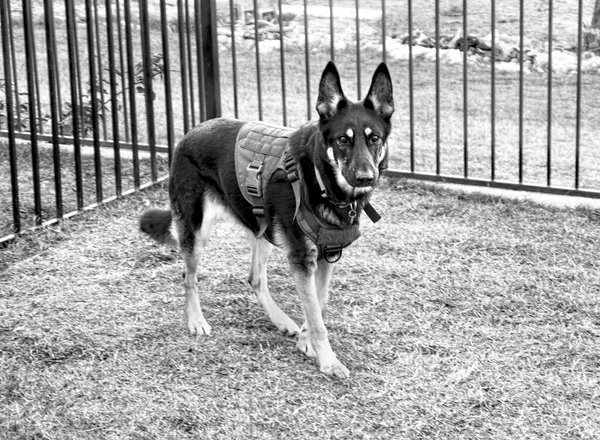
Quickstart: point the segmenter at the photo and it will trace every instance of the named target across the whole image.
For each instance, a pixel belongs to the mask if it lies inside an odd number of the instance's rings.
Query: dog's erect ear
[[[346,100],[346,99],[342,90],[340,78],[338,71],[334,63],[330,61],[325,68],[322,75],[319,87],[319,93],[316,108],[321,121],[326,121],[336,114],[339,108],[339,103]]]
[[[386,121],[390,119],[394,111],[394,107],[392,83],[389,71],[385,63],[382,62],[375,71],[369,91],[364,102],[365,107],[373,109]]]

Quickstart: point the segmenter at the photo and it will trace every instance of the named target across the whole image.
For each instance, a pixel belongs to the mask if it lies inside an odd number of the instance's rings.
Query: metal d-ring
[[[325,249],[323,252],[323,257],[328,263],[333,264],[338,262],[341,258],[342,254],[342,250],[340,248],[338,251],[328,252]],[[335,256],[337,257],[334,259],[330,259],[330,255]]]
[[[350,206],[350,211],[349,209],[348,215],[350,219],[350,221],[352,224],[357,216],[356,206],[356,202],[353,202]]]

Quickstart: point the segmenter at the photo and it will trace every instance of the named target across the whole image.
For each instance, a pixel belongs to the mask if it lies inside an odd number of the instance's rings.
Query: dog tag
[[[353,223],[357,215],[357,211],[356,210],[351,208],[348,213],[348,214],[350,218],[351,223]]]

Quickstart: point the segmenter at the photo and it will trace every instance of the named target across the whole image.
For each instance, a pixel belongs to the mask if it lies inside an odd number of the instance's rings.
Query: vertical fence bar
[[[103,198],[102,175],[102,167],[100,146],[99,139],[99,115],[97,103],[98,92],[97,82],[96,65],[95,60],[96,56],[94,44],[95,40],[94,29],[94,24],[91,0],[86,0],[85,4],[86,12],[86,17],[89,70],[91,96],[89,98],[89,105],[91,108],[92,118],[91,123],[92,125],[96,184],[96,199],[99,204]],[[87,109],[82,109],[84,115]]]
[[[304,0],[304,19],[305,41],[305,57],[306,77],[307,99],[307,119],[311,119],[312,110],[311,101],[310,69],[310,46],[308,28],[308,7],[307,0]]]
[[[577,43],[577,69],[576,92],[576,122],[575,133],[575,168],[574,185],[575,189],[579,189],[580,183],[580,151],[581,129],[581,100],[582,78],[582,47],[583,35],[582,31],[583,17],[583,0],[578,0],[578,20]]]
[[[33,110],[30,109],[30,131],[39,133],[43,132],[41,108],[40,102],[41,104],[40,84],[37,58],[37,53],[35,33],[35,26],[33,22],[32,2],[24,2],[23,7],[23,13],[28,15],[29,25],[29,29],[27,32],[31,41],[31,45],[26,50],[31,51],[31,56],[33,61],[32,66],[32,71],[35,82],[32,89],[35,94],[35,99],[31,100],[31,95],[30,98],[29,103],[37,104]]]
[[[195,0],[194,9],[194,26],[196,41],[196,56],[197,74],[198,88],[199,94],[198,98],[199,117],[201,122],[207,119],[206,111],[207,101],[207,93],[210,93],[205,84],[205,74],[206,70],[205,65],[205,56],[203,53],[206,49],[204,41],[205,33],[204,19],[203,14],[207,13],[210,14],[210,6],[211,0]]]
[[[408,62],[409,70],[409,122],[410,156],[410,168],[411,172],[415,172],[415,144],[414,121],[414,83],[413,60],[413,27],[412,4],[412,0],[408,0],[408,30],[409,58]]]
[[[112,0],[105,0],[106,15],[107,48],[110,90],[111,114],[114,161],[115,183],[115,191],[117,196],[122,196],[122,178],[120,152],[120,138],[119,113],[117,95],[117,87],[115,51],[113,22],[112,5]]]
[[[330,30],[330,56],[332,61],[335,61],[335,46],[334,25],[334,21],[333,16],[334,18],[333,0],[329,0],[329,6],[330,18],[329,22]]]
[[[552,55],[553,47],[553,0],[549,0],[548,32],[548,80],[547,103],[547,186],[551,186],[552,178],[552,100],[553,70],[553,53]]]
[[[262,94],[262,90],[260,70],[260,48],[259,43],[258,20],[258,4],[257,0],[253,0],[253,7],[254,9],[253,14],[254,26],[255,48],[256,74],[257,90],[258,108],[259,116],[259,120],[263,120]]]
[[[131,5],[131,0],[124,0],[125,35],[127,72],[128,92],[130,107],[132,154],[134,187],[137,191],[141,185],[138,137],[138,132],[136,94],[136,83],[134,59],[132,26]]]
[[[229,0],[230,16],[231,44],[232,68],[232,73],[231,71],[233,90],[234,112],[234,118],[239,118],[238,88],[237,79],[237,59],[236,44],[235,23],[234,4],[233,0]],[[281,5],[281,0],[279,0],[279,20],[280,24],[281,46],[282,76],[284,76],[283,59],[283,31]],[[284,120],[285,122],[286,114],[284,110]],[[284,96],[284,108],[285,106],[285,94]],[[284,86],[283,89],[285,91]]]
[[[441,99],[440,72],[440,14],[439,1],[435,1],[435,39],[436,43],[435,50],[436,55],[435,58],[435,124],[436,138],[435,142],[436,148],[436,173],[438,176],[441,172],[441,125],[440,111]]]
[[[50,11],[52,16],[52,26],[51,28],[52,40],[47,40],[47,44],[51,44],[53,52],[55,55],[53,62],[54,65],[53,68],[56,73],[57,80],[55,84],[56,90],[56,101],[57,99],[56,107],[58,114],[59,120],[62,116],[63,103],[62,98],[61,83],[59,75],[60,70],[59,67],[59,63],[57,45],[57,41],[54,20],[54,8],[52,7]]]
[[[278,12],[280,36],[280,61],[281,79],[282,101],[283,125],[286,126],[288,125],[287,114],[287,104],[286,87],[285,64],[284,34],[283,26],[282,7],[282,0],[278,0]],[[330,24],[331,22],[331,15],[330,17]],[[330,1],[330,8],[331,6],[331,0]]]
[[[186,43],[185,34],[185,21],[183,7],[183,0],[177,0],[178,16],[179,55],[180,73],[181,77],[182,99],[184,132],[188,132],[190,120],[188,96],[189,90],[188,86],[187,69]]]
[[[386,37],[387,33],[386,24],[386,1],[382,0],[382,25],[382,58],[383,62],[387,62],[387,46]],[[436,8],[438,4],[436,0]]]
[[[166,121],[167,131],[168,165],[170,165],[175,142],[174,129],[174,124],[171,83],[171,68],[169,42],[169,25],[167,21],[167,17],[166,2],[162,1],[160,3],[161,29],[161,35],[163,55],[163,68],[162,72],[164,80]]]
[[[83,178],[81,158],[81,152],[80,133],[81,129],[79,116],[82,109],[80,102],[80,83],[79,64],[77,50],[77,36],[74,3],[74,0],[65,0],[66,21],[69,69],[70,98],[72,135],[74,140],[74,145],[73,149],[74,155],[76,195],[76,205],[78,210],[82,209],[84,204],[83,193]]]
[[[148,9],[148,0],[140,0],[140,18],[142,45],[143,78],[146,116],[147,134],[150,153],[151,171],[151,179],[154,183],[158,178],[156,154],[156,134],[154,128],[154,123],[155,119],[154,115],[152,73],[151,58],[152,58],[150,42],[151,42],[150,35]]]
[[[117,33],[119,48],[119,64],[121,84],[121,92],[123,100],[123,109],[122,114],[124,125],[125,142],[131,142],[130,132],[129,124],[130,126],[129,118],[129,114],[126,93],[126,79],[124,55],[124,49],[123,47],[125,39],[123,35],[121,13],[121,5],[120,0],[115,0],[117,29]],[[165,2],[161,2],[162,5]]]
[[[11,59],[14,64],[14,58],[11,58],[11,53],[10,42],[15,40],[8,39],[10,34],[9,29],[10,1],[2,1],[0,4],[0,29],[2,40],[2,53],[5,85],[7,126],[8,134],[8,142],[9,158],[11,174],[11,189],[12,203],[13,225],[13,232],[18,233],[21,229],[20,202],[18,176],[18,167],[16,155],[16,142],[14,130],[14,124],[15,120],[12,83],[13,81]]]
[[[186,55],[188,60],[187,66],[188,66],[189,83],[188,83],[190,98],[189,105],[190,103],[191,120],[192,126],[196,126],[196,116],[194,94],[194,65],[192,55],[192,47],[190,23],[189,11],[190,9],[189,2],[190,1],[186,0],[185,5],[185,18],[186,40],[186,45],[187,51]],[[149,36],[149,30],[148,33]]]
[[[496,33],[496,7],[495,0],[491,0],[491,42],[492,50],[490,67],[491,65],[491,89],[490,128],[491,132],[490,140],[491,146],[490,169],[491,173],[490,177],[493,182],[496,178],[496,111]]]
[[[92,28],[94,29],[96,46],[96,56],[98,65],[97,68],[95,80],[99,86],[97,90],[100,94],[100,105],[98,109],[102,122],[102,131],[104,140],[108,139],[107,132],[107,124],[106,105],[105,90],[104,88],[105,82],[103,78],[103,62],[102,64],[103,57],[100,33],[99,9],[97,0],[93,0],[94,19]],[[94,95],[94,99],[96,99],[96,95]]]
[[[73,113],[74,117],[78,119],[78,126],[83,137],[87,137],[88,125],[89,116],[86,121],[85,111],[86,111],[83,100],[84,99],[82,73],[82,63],[80,58],[79,41],[77,34],[77,17],[74,4],[74,0],[64,0],[68,3],[67,8],[70,9],[70,14],[72,22],[71,29],[72,29],[73,45],[73,59],[74,67],[71,63],[72,68],[71,72],[76,75],[76,80],[77,94],[72,96],[72,100],[78,100],[78,111]],[[76,158],[80,151],[80,144],[76,144]],[[80,208],[83,208],[83,191],[81,194],[81,204]],[[79,161],[78,166],[81,167],[81,161]],[[80,174],[82,180],[84,175]]]
[[[205,1],[202,2],[201,16],[202,18],[202,41],[203,45],[202,56],[202,60],[204,84],[204,100],[206,107],[206,117],[210,119],[222,116],[221,114],[220,76],[218,54],[219,50],[217,32],[217,19],[216,4],[215,0]]]
[[[518,152],[518,180],[521,185],[523,182],[524,156],[524,27],[525,19],[524,15],[525,11],[525,0],[520,0],[519,22],[519,67],[520,65],[519,74],[519,105]]]
[[[44,0],[47,60],[50,103],[50,112],[51,120],[53,152],[54,177],[55,195],[56,217],[63,218],[62,178],[61,173],[60,147],[58,138],[59,132],[58,122],[59,116],[58,88],[59,80],[56,68],[56,55],[54,43],[56,40],[54,25],[54,17],[52,0]]]
[[[12,62],[12,75],[14,86],[14,90],[18,92],[14,95],[15,103],[15,109],[21,109],[20,94],[18,93],[19,87],[19,79],[17,69],[16,62]],[[9,41],[14,43],[16,41],[14,35],[13,29],[15,29],[12,19],[12,15],[10,7],[7,12],[8,22]],[[21,117],[21,112],[17,110],[16,114],[17,126],[19,132],[23,131],[23,125]],[[11,43],[10,48],[10,55],[12,60],[16,60],[16,52],[15,45]]]
[[[359,0],[355,0],[355,11],[356,41],[356,49],[357,71],[357,100],[362,100],[361,75],[361,62],[360,39],[360,16],[359,18],[360,5]]]
[[[468,51],[469,47],[468,38],[468,0],[463,0],[463,78],[463,107],[464,111],[463,116],[463,128],[464,138],[463,142],[464,176],[467,179],[469,175],[469,147],[468,124],[469,119],[468,114],[469,109],[468,106]]]
[[[42,210],[40,184],[39,155],[37,131],[35,127],[36,121],[36,110],[37,106],[36,99],[38,96],[35,89],[36,73],[35,63],[36,63],[34,47],[35,43],[33,36],[33,25],[31,9],[31,5],[27,0],[23,0],[22,8],[23,12],[23,20],[25,44],[26,70],[28,95],[29,130],[30,132],[33,187],[35,222],[36,226],[42,223]]]

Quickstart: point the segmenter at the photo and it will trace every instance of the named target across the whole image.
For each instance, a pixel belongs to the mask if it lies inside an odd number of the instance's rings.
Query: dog
[[[378,215],[369,202],[381,174],[388,165],[388,139],[394,107],[391,76],[385,63],[380,64],[373,75],[369,91],[363,101],[353,103],[343,93],[338,70],[333,62],[329,62],[322,73],[316,106],[319,118],[294,130],[256,122],[248,128],[248,123],[234,119],[218,118],[203,122],[185,135],[174,150],[169,181],[170,209],[149,209],[140,215],[140,229],[158,242],[180,246],[185,266],[184,285],[187,307],[187,324],[192,335],[210,334],[211,328],[203,316],[199,300],[196,277],[200,257],[215,223],[224,210],[247,230],[252,252],[249,283],[273,324],[283,333],[292,336],[298,335],[296,348],[317,362],[321,372],[339,378],[349,378],[349,371],[338,359],[332,350],[324,322],[334,261],[340,258],[342,249],[357,238],[359,222],[363,211],[376,222]],[[301,328],[274,303],[267,286],[267,261],[274,244],[284,248],[304,311],[305,321]],[[253,146],[244,150],[252,156],[247,167],[237,155],[244,147],[236,146],[236,142],[248,142],[249,137]],[[270,152],[275,150],[276,165],[266,165]]]

